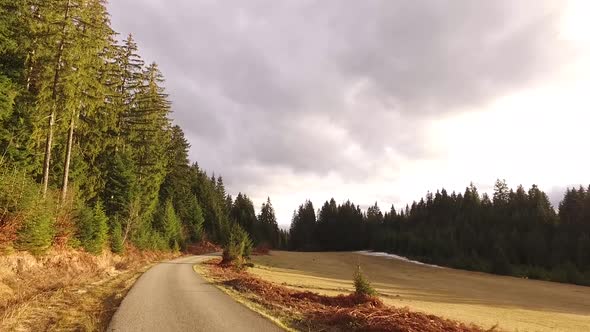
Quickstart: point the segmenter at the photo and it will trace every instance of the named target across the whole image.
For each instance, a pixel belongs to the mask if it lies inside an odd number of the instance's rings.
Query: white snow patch
[[[389,259],[393,259],[419,265],[432,267],[437,268],[443,268],[443,267],[436,265],[428,264],[417,261],[411,260],[405,257],[393,254],[384,253],[384,252],[362,251],[357,251],[354,253],[370,256],[383,257]]]

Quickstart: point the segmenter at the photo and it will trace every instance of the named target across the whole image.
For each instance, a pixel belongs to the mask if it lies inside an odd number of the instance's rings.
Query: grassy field
[[[367,256],[355,253],[314,253],[282,252],[276,251],[267,256],[256,256],[252,259],[256,266],[250,271],[264,279],[291,287],[310,290],[331,295],[350,292],[353,288],[351,280],[356,264],[360,264],[386,304],[405,307],[489,328],[497,324],[499,329],[511,331],[590,331],[590,287],[586,287],[492,275],[481,273],[442,268],[428,267],[391,259]]]

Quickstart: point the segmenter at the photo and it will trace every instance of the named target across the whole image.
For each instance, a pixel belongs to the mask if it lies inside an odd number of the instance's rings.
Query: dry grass
[[[216,252],[221,252],[223,249],[218,245],[212,243],[206,240],[205,240],[198,243],[189,245],[187,246],[186,251],[187,254],[195,255],[199,255]]]
[[[264,279],[295,289],[312,291],[327,295],[334,295],[348,293],[353,290],[352,277],[356,265],[360,263],[364,271],[386,304],[398,307],[403,307],[467,323],[473,323],[488,328],[497,324],[500,330],[517,331],[588,331],[590,326],[590,287],[579,286],[491,275],[480,273],[449,269],[434,268],[378,257],[365,256],[354,253],[315,253],[271,252],[271,255],[252,257],[256,267],[249,272]]]
[[[123,257],[105,253],[99,256],[95,256],[82,252],[67,250],[54,250],[41,257],[36,257],[26,253],[17,253],[0,257],[0,331],[61,331],[65,330],[88,331],[104,330],[119,303],[138,276],[154,262],[173,257],[169,254],[136,251],[132,248],[128,248],[127,254]]]
[[[329,331],[423,331],[427,332],[450,331],[464,332],[483,331],[477,327],[467,325],[435,316],[387,306],[379,299],[375,297],[353,293],[345,295],[329,296],[307,291],[298,291],[263,280],[248,273],[241,269],[236,269],[220,264],[220,258],[205,263],[205,273],[219,284],[236,292],[240,297],[256,304],[268,315],[277,318],[285,325],[298,330]]]

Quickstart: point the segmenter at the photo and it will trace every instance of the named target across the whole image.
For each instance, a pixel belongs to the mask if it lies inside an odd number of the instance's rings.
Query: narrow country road
[[[213,256],[192,256],[161,263],[153,267],[141,276],[129,292],[114,316],[107,330],[120,332],[127,331],[212,331],[283,331],[279,327],[259,314],[236,302],[230,297],[211,284],[193,270],[194,265]]]

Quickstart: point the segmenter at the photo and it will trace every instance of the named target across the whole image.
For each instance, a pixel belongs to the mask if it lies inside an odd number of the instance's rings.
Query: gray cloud
[[[437,117],[480,107],[507,92],[552,76],[560,62],[570,56],[568,48],[558,40],[556,25],[560,9],[558,3],[546,1],[343,1],[271,1],[113,0],[110,6],[115,28],[122,33],[134,32],[145,58],[159,62],[167,78],[167,86],[174,104],[175,118],[192,140],[191,156],[207,168],[223,173],[233,188],[240,190],[264,176],[243,165],[255,165],[260,168],[286,168],[296,173],[339,174],[345,178],[362,179],[374,172],[382,154],[388,148],[407,158],[428,158],[437,152],[424,145],[425,123]]]

